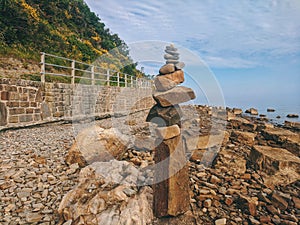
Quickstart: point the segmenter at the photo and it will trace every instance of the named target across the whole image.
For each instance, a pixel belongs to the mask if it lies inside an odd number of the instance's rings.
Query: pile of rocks
[[[192,89],[178,85],[184,81],[183,62],[179,62],[179,54],[174,46],[166,46],[165,53],[166,64],[159,69],[159,74],[154,80],[156,91],[153,96],[157,104],[151,109],[146,121],[155,123],[159,126],[156,130],[157,136],[154,160],[156,165],[154,173],[154,209],[154,213],[156,217],[172,216],[176,216],[189,210],[189,199],[188,172],[187,161],[185,155],[185,146],[182,139],[180,127],[181,125],[181,110],[178,104],[194,99],[195,95]]]

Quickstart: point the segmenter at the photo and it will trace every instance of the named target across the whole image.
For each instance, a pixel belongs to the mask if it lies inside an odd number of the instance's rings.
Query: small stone
[[[274,215],[278,215],[279,213],[277,209],[272,205],[267,205],[266,208],[270,213]]]
[[[248,109],[244,112],[247,113],[248,113],[252,115],[258,115],[258,113],[257,109],[251,108],[249,109]]]
[[[221,218],[223,219],[219,219],[215,221],[215,225],[226,225],[227,219],[225,218]]]
[[[274,206],[277,207],[281,210],[286,210],[288,206],[288,202],[285,201],[278,193],[274,192],[272,196],[272,199],[271,200]]]
[[[225,199],[225,204],[229,206],[232,205],[233,201],[233,200],[232,196],[226,196]]]
[[[210,179],[210,181],[212,184],[216,184],[221,182],[221,178],[220,180],[217,176],[213,175],[212,175]]]
[[[292,197],[292,201],[293,201],[296,208],[299,209],[300,209],[300,199],[294,196]]]
[[[203,207],[210,208],[212,204],[212,200],[210,199],[206,199],[208,200],[205,200],[203,204],[205,206]]]
[[[26,221],[29,223],[40,222],[42,219],[43,218],[41,214],[37,213],[28,213],[26,216]]]
[[[172,73],[175,71],[175,66],[172,64],[166,64],[160,68],[159,73],[162,75]]]
[[[252,225],[260,225],[260,222],[251,216],[250,215],[249,219]]]
[[[260,222],[263,223],[267,223],[271,222],[271,220],[270,216],[260,216]]]

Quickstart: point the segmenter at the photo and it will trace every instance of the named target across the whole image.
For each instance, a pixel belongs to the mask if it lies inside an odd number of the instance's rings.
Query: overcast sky
[[[208,65],[215,75],[225,95],[225,99],[230,104],[238,104],[240,99],[234,99],[237,95],[241,98],[246,99],[254,105],[257,101],[268,102],[272,104],[290,103],[296,107],[300,105],[300,0],[265,0],[261,1],[231,0],[188,0],[184,1],[164,0],[135,0],[85,0],[92,10],[96,13],[111,31],[118,34],[127,43],[149,40],[158,40],[175,43],[194,52]]]

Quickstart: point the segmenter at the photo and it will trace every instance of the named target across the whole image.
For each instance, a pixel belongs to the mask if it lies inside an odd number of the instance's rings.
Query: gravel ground
[[[77,165],[70,167],[64,162],[64,157],[74,140],[74,136],[72,124],[50,124],[42,126],[27,129],[11,130],[0,133],[0,149],[1,153],[0,164],[0,224],[57,224],[58,218],[56,212],[63,196],[77,183],[78,170]]]

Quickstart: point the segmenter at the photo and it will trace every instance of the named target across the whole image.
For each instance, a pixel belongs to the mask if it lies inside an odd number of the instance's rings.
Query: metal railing
[[[43,84],[46,80],[46,76],[61,77],[66,78],[66,81],[72,84],[79,83],[94,85],[111,86],[125,87],[129,87],[152,88],[152,80],[145,78],[138,78],[132,75],[127,74],[93,65],[81,62],[71,59],[50,54],[41,51],[41,63],[40,61],[41,69],[41,81]]]

